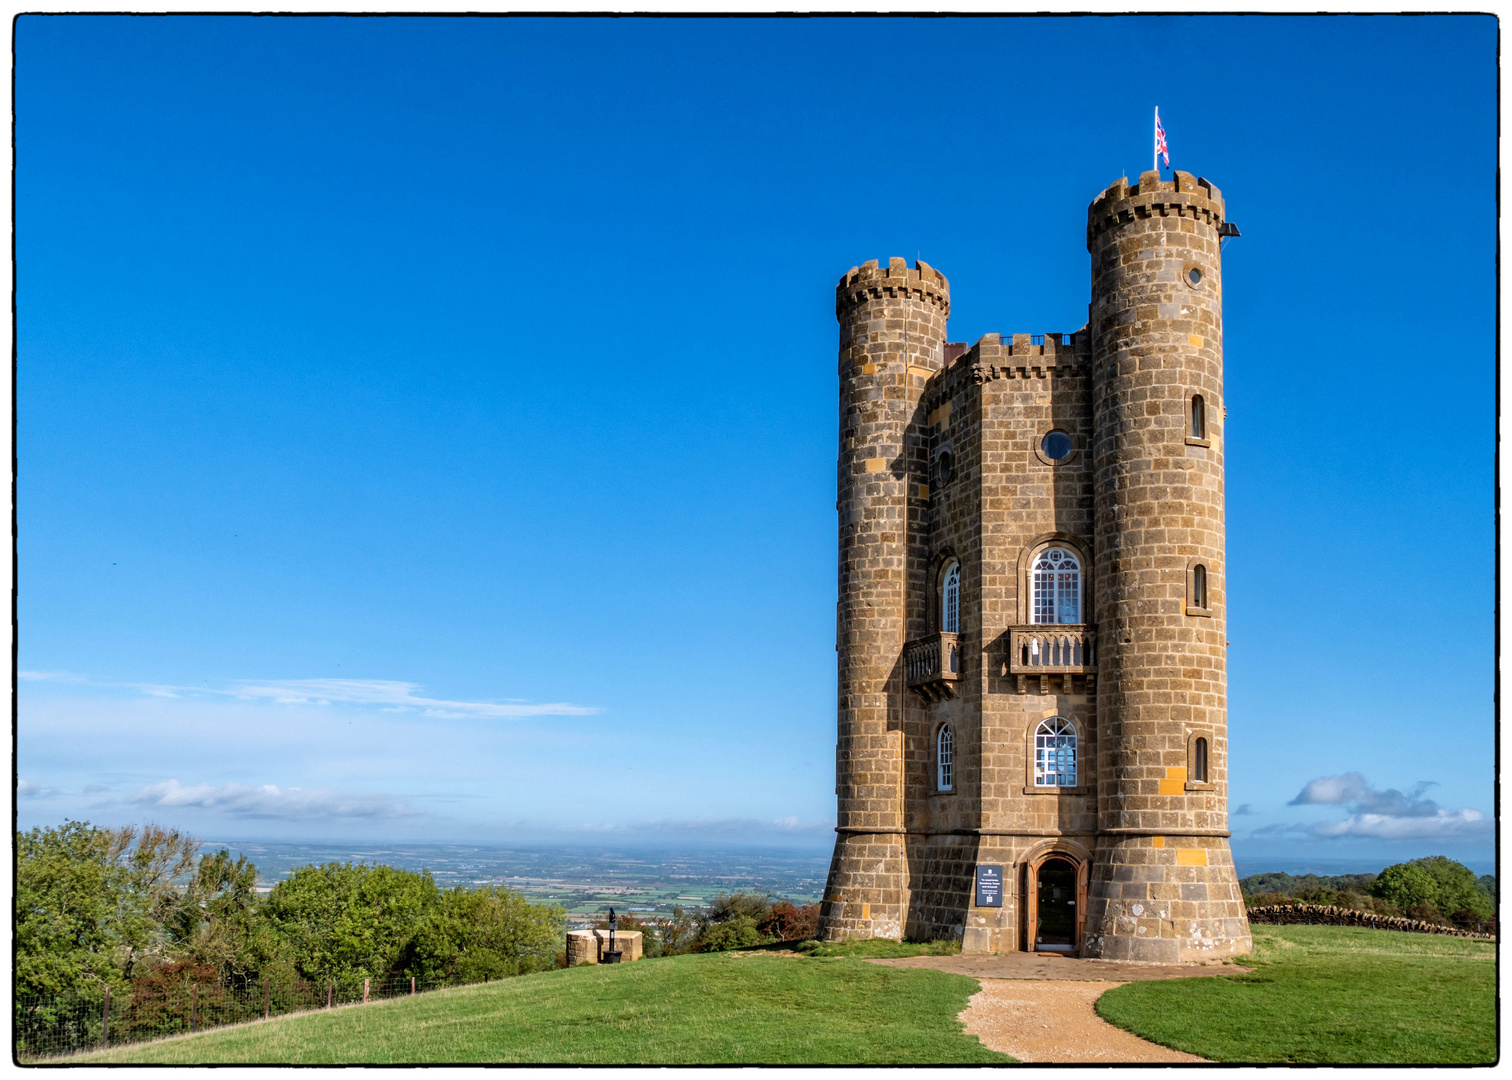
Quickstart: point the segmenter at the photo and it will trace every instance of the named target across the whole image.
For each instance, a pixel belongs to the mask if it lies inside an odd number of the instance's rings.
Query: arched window
[[[951,633],[959,633],[960,597],[960,564],[953,559],[946,566],[941,577],[940,630]]]
[[[1206,738],[1200,737],[1194,741],[1193,753],[1192,774],[1190,778],[1193,782],[1208,783],[1208,742]]]
[[[937,735],[936,757],[937,767],[937,790],[950,791],[953,787],[953,736],[949,724],[940,726]]]
[[[1199,394],[1194,394],[1191,399],[1191,426],[1190,437],[1197,439],[1205,439],[1205,404],[1203,396]]]
[[[1041,787],[1075,787],[1077,783],[1077,733],[1070,721],[1059,717],[1044,719],[1036,730],[1034,742],[1034,784]]]
[[[1070,550],[1060,547],[1049,547],[1035,558],[1031,572],[1031,622],[1037,624],[1075,624],[1082,622],[1081,601],[1081,567],[1078,559]]]
[[[1200,563],[1193,566],[1192,577],[1192,598],[1193,606],[1200,609],[1207,609],[1207,574],[1206,567]]]

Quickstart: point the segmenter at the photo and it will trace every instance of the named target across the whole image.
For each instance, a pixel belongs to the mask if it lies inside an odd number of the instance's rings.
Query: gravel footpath
[[[981,988],[960,1015],[967,1033],[976,1035],[984,1046],[1029,1063],[1199,1063],[1206,1059],[1151,1043],[1110,1024],[1097,1015],[1093,1004],[1101,994],[1125,983],[1109,982],[979,978]]]

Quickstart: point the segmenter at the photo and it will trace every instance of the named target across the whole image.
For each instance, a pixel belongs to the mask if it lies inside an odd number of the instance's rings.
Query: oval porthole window
[[[1043,437],[1041,444],[1041,449],[1045,457],[1052,461],[1061,461],[1070,456],[1073,448],[1073,443],[1069,434],[1058,430],[1052,430]]]
[[[1194,287],[1200,285],[1203,278],[1202,270],[1195,266],[1188,269],[1187,276],[1189,283]]]
[[[941,486],[948,484],[954,476],[954,467],[953,454],[948,450],[940,453],[936,460],[935,467],[936,481]]]

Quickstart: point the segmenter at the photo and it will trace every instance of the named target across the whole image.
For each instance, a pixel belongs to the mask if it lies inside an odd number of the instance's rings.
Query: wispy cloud
[[[1405,839],[1456,839],[1482,836],[1489,831],[1492,823],[1480,812],[1470,809],[1446,810],[1422,794],[1436,782],[1421,781],[1405,792],[1395,789],[1376,790],[1358,771],[1310,780],[1287,805],[1339,805],[1350,811],[1349,816],[1338,822],[1320,821],[1296,828],[1324,838],[1351,837],[1398,840]]]
[[[48,798],[59,794],[58,788],[45,787],[33,781],[18,777],[17,784],[17,794],[20,799],[37,799]]]
[[[101,682],[68,672],[29,671],[17,673],[22,680],[77,683],[130,690],[158,698],[193,698],[205,695],[278,705],[298,705],[375,707],[385,712],[410,712],[431,717],[512,719],[543,715],[584,716],[602,713],[602,708],[562,702],[531,703],[515,699],[499,701],[464,701],[423,696],[423,684],[391,680],[354,679],[238,680],[224,687],[186,686],[170,684]]]
[[[326,789],[293,787],[281,789],[273,785],[254,786],[236,783],[184,785],[175,779],[140,788],[129,798],[132,803],[159,809],[200,809],[251,819],[280,819],[294,821],[395,818],[414,816],[417,812],[390,795],[341,792]]]
[[[1230,816],[1246,816],[1255,814],[1251,804],[1245,803],[1233,808],[1230,812]]]
[[[231,693],[238,698],[270,701],[281,704],[344,704],[369,705],[396,710],[416,710],[430,715],[511,718],[541,715],[591,715],[600,712],[598,708],[565,703],[507,703],[460,701],[420,696],[421,684],[388,680],[310,679],[274,681],[242,681]]]

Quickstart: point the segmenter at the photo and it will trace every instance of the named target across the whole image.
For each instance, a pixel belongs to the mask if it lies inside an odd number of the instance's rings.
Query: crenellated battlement
[[[1001,335],[996,333],[986,334],[932,377],[929,392],[951,394],[967,381],[979,383],[1000,379],[1047,379],[1086,374],[1091,355],[1090,336],[1086,327],[1077,331],[1062,333]]]
[[[1090,252],[1098,236],[1122,223],[1157,215],[1193,218],[1216,229],[1223,225],[1225,208],[1221,192],[1206,179],[1176,170],[1172,181],[1161,181],[1157,170],[1143,173],[1138,184],[1130,186],[1126,178],[1122,178],[1102,192],[1091,204],[1088,212],[1087,245]]]
[[[905,259],[893,256],[886,267],[879,266],[879,260],[870,260],[858,267],[853,267],[841,278],[836,291],[836,310],[838,318],[851,308],[867,301],[884,297],[908,298],[932,304],[946,317],[949,313],[949,283],[945,276],[921,259],[917,260],[914,268],[908,268]]]

